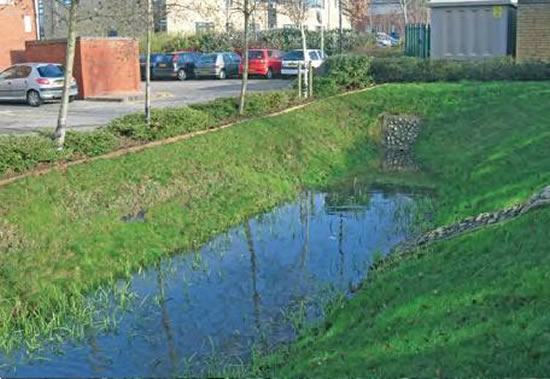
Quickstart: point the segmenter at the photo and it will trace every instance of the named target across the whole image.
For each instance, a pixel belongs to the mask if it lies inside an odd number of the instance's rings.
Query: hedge
[[[203,52],[241,50],[244,43],[242,33],[223,33],[219,34],[209,33],[202,33],[193,35],[177,35],[157,34],[152,44],[153,51],[164,52],[187,50],[193,50]],[[302,48],[301,33],[296,29],[276,29],[267,31],[262,31],[251,37],[250,42],[250,47],[258,47],[275,48],[284,51]],[[372,34],[360,33],[350,30],[344,30],[342,42],[344,52],[359,51],[366,51],[375,47],[375,39]],[[325,32],[325,51],[330,55],[339,53],[339,33],[335,30]],[[321,34],[317,31],[306,31],[306,37],[309,48],[321,48]],[[142,42],[141,46],[143,52],[145,46]]]
[[[24,172],[43,164],[50,164],[60,161],[68,161],[105,154],[124,146],[133,145],[180,135],[195,131],[204,130],[241,118],[238,113],[237,98],[224,98],[205,103],[176,108],[158,109],[153,110],[151,127],[147,127],[142,114],[131,114],[114,120],[105,127],[91,132],[67,131],[65,149],[61,152],[56,151],[53,131],[30,136],[0,136],[0,177]],[[244,117],[255,117],[285,109],[299,102],[294,91],[275,91],[266,93],[249,94]]]
[[[437,82],[444,81],[449,82],[465,80],[482,81],[517,80],[529,81],[550,80],[550,63],[538,62],[527,62],[517,63],[511,58],[501,58],[473,61],[435,60],[406,57],[390,58],[371,57],[356,55],[357,56],[334,56],[329,58],[315,79],[314,86],[317,95],[321,97],[334,94],[343,91],[363,88],[374,83],[417,82]]]

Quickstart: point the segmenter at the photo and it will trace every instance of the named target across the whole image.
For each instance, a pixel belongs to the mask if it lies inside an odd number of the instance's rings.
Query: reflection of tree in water
[[[325,197],[325,204],[327,209],[327,213],[332,214],[339,214],[345,212],[352,212],[359,209],[363,209],[369,205],[371,199],[370,195],[363,186],[357,186],[355,182],[348,183],[346,182],[328,192]]]
[[[170,320],[170,316],[167,307],[167,301],[165,293],[165,278],[160,263],[157,267],[157,282],[159,289],[159,305],[161,309],[161,319],[162,327],[166,337],[169,350],[169,358],[171,366],[171,373],[176,376],[177,364],[177,354],[174,341],[174,335],[171,324]]]
[[[251,266],[251,274],[253,294],[252,298],[253,300],[254,308],[255,324],[257,331],[260,331],[261,325],[260,295],[257,289],[257,257],[254,245],[250,223],[250,221],[245,223],[245,232],[248,246],[250,254]]]

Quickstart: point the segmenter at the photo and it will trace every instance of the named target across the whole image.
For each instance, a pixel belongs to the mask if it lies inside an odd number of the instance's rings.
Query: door
[[[13,97],[17,99],[26,99],[28,83],[29,78],[32,72],[31,66],[21,65],[16,67],[15,77],[12,81],[12,89]]]
[[[16,77],[17,66],[9,68],[4,71],[0,74],[0,99],[15,99],[14,93],[15,94],[13,82]]]
[[[227,77],[234,75],[233,72],[234,68],[233,67],[233,62],[230,55],[228,54],[223,54],[224,66],[225,72]]]
[[[232,64],[232,75],[237,76],[239,75],[239,66],[241,62],[241,57],[237,54],[233,53],[229,56],[231,56]]]
[[[309,57],[314,68],[318,68],[321,66],[322,62],[317,52],[315,51],[310,51],[309,53]]]

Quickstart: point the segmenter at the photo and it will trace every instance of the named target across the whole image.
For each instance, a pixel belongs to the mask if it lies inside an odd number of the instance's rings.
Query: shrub
[[[516,63],[511,57],[480,60],[475,61],[469,60],[462,61],[421,59],[408,57],[401,58],[374,58],[372,62],[372,75],[375,83],[400,82],[426,82],[472,80],[482,81],[505,80],[550,80],[550,64],[539,62],[528,62]]]
[[[245,107],[245,115],[251,117],[259,116],[268,113],[276,112],[288,108],[296,103],[296,92],[288,90],[286,91],[280,91],[257,93],[248,95]]]
[[[36,166],[41,163],[48,163],[53,162],[58,159],[58,155],[56,151],[52,139],[44,136],[4,136],[0,138],[0,174],[11,172],[22,172]]]
[[[174,136],[205,129],[213,123],[212,118],[207,114],[198,110],[186,106],[181,108],[172,108],[153,110],[151,116],[151,126],[147,127],[144,118],[142,114],[136,114],[128,115],[113,121],[107,126],[106,130],[116,136],[125,137],[135,140],[142,141],[150,141]]]
[[[89,156],[91,157],[105,154],[114,150],[118,147],[119,143],[116,136],[104,129],[100,129],[95,131],[87,133],[72,131],[66,131],[65,149],[70,152],[73,152],[79,155]]]
[[[315,76],[313,85],[314,91],[317,97],[331,96],[343,91],[364,88],[372,84],[371,69],[371,58],[363,55],[338,55],[329,58],[322,67],[319,74]]]

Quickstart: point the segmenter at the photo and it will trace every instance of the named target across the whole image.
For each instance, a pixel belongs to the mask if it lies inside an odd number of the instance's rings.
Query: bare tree
[[[62,150],[64,146],[67,123],[67,119],[69,107],[70,93],[73,77],[73,73],[74,59],[76,47],[76,41],[78,9],[80,0],[71,0],[69,7],[68,34],[66,44],[64,80],[63,90],[61,104],[59,111],[57,125],[55,133],[56,142],[58,150]]]
[[[350,21],[353,28],[358,31],[362,28],[369,13],[370,7],[372,0],[342,0],[342,9],[343,13]]]
[[[309,57],[307,53],[307,42],[305,30],[305,24],[308,18],[311,7],[311,1],[307,0],[281,0],[280,7],[281,13],[286,14],[295,25],[300,29],[302,41],[302,47],[305,67],[308,67],[309,63]],[[304,92],[308,94],[308,75],[304,75]]]
[[[251,21],[255,13],[265,6],[265,2],[257,0],[234,0],[232,12],[238,12],[243,18],[244,27],[243,50],[243,68],[241,88],[239,103],[239,114],[243,116],[245,108],[245,100],[247,91],[249,71],[249,39]]]

